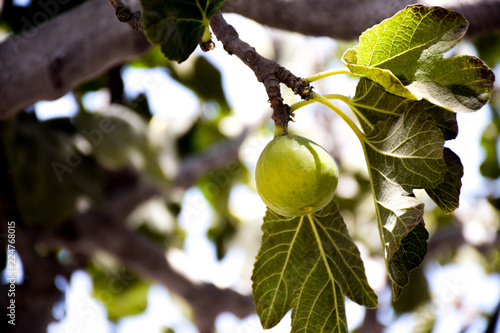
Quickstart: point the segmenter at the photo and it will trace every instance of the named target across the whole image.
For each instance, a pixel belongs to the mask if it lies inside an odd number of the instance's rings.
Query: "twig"
[[[127,4],[126,4],[124,0],[108,0],[111,5],[115,10],[115,13],[119,21],[126,23],[134,30],[143,31],[143,28],[141,20],[141,13],[139,10],[135,11]]]
[[[280,92],[280,83],[284,83],[288,87],[305,99],[311,98],[311,87],[307,82],[293,74],[288,70],[274,61],[266,58],[257,53],[255,49],[245,42],[241,40],[235,28],[227,23],[219,10],[211,19],[210,25],[215,35],[222,43],[224,48],[230,55],[234,54],[254,72],[258,80],[264,84],[273,112],[272,117],[276,124],[286,124],[293,118],[289,106],[283,103],[283,99]]]

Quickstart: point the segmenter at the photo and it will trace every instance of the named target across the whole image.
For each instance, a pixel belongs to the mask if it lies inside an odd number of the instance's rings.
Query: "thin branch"
[[[143,28],[141,18],[141,14],[140,10],[136,10],[132,9],[132,7],[127,4],[122,0],[108,0],[112,7],[115,9],[115,13],[119,21],[126,23],[134,30],[143,31]]]
[[[273,120],[278,124],[286,124],[292,119],[289,105],[283,104],[283,99],[280,92],[280,83],[283,83],[304,98],[308,98],[311,91],[309,84],[299,77],[296,76],[285,68],[274,61],[261,56],[255,49],[245,42],[241,40],[235,28],[227,23],[219,10],[211,19],[210,25],[217,38],[221,41],[226,51],[231,55],[235,55],[254,72],[259,82],[264,84],[273,112]]]

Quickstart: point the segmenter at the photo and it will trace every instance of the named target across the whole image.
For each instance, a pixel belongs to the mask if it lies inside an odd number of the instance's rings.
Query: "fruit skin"
[[[256,168],[256,183],[258,192],[264,202],[270,209],[279,214],[288,217],[299,216],[316,212],[322,209],[333,199],[338,183],[338,169],[335,162],[328,152],[314,142],[301,136],[287,134],[277,136],[265,147],[259,158]]]

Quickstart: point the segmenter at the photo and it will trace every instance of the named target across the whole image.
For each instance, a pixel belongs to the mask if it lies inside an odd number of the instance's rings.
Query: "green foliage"
[[[219,260],[223,258],[227,251],[229,242],[236,231],[239,221],[231,212],[229,208],[229,199],[232,188],[239,179],[246,171],[243,165],[238,161],[233,161],[227,168],[221,169],[211,172],[200,180],[197,185],[201,190],[207,200],[214,210],[214,217],[211,225],[207,233],[208,238],[215,244],[217,257]]]
[[[108,318],[112,321],[116,321],[124,317],[139,314],[146,310],[147,304],[147,294],[150,284],[131,272],[122,268],[108,266],[100,264],[92,264],[87,270],[92,277],[93,287],[93,296],[104,304],[108,313]]]
[[[442,58],[443,54],[457,44],[465,33],[468,23],[461,15],[438,7],[411,6],[361,34],[359,45],[347,51],[344,55],[345,64],[352,72],[361,76],[351,105],[365,133],[359,136],[364,149],[376,205],[377,217],[388,272],[393,282],[394,298],[398,296],[403,286],[407,284],[409,271],[420,265],[427,250],[426,240],[428,236],[423,219],[423,204],[413,196],[413,189],[424,188],[437,205],[445,212],[449,213],[458,208],[458,204],[463,170],[460,160],[451,150],[443,148],[445,141],[456,137],[458,130],[454,113],[477,110],[488,101],[493,85],[494,75],[481,60],[470,56],[455,57],[447,59]]]
[[[181,62],[185,61],[198,45],[205,31],[208,27],[210,19],[220,7],[225,0],[191,0],[187,1],[173,0],[141,0],[143,25],[146,35],[152,43],[161,45],[162,53],[169,59],[173,61]]]
[[[480,170],[483,176],[493,179],[497,179],[500,178],[500,157],[498,154],[498,147],[500,143],[499,139],[500,135],[500,109],[493,103],[491,103],[491,115],[492,119],[491,121],[484,130],[481,140],[481,144],[485,151],[485,157],[480,167]],[[499,97],[498,95],[493,97]]]
[[[465,33],[468,23],[462,15],[437,7],[409,6],[409,7],[363,33],[357,46],[346,51],[343,60],[351,72],[361,77],[354,98],[333,94],[320,96],[317,92],[312,100],[291,107],[294,111],[301,106],[313,102],[319,102],[329,107],[344,119],[358,137],[364,150],[375,206],[377,222],[387,270],[391,279],[394,300],[401,296],[404,286],[409,283],[410,272],[421,265],[427,252],[427,240],[429,235],[424,222],[424,204],[414,196],[414,189],[423,189],[442,211],[451,214],[458,206],[463,168],[459,157],[444,145],[446,140],[454,139],[459,132],[455,113],[476,111],[489,100],[495,75],[480,59],[470,56],[443,58],[443,54],[457,44]],[[328,239],[334,246],[324,246],[315,225],[313,216],[285,218],[277,215],[268,208],[263,227],[264,236],[254,270],[254,296],[263,328],[273,327],[288,310],[292,307],[292,332],[308,329],[325,332],[345,332],[344,309],[339,290],[350,296],[345,287],[327,266],[318,266],[319,259],[313,260],[314,270],[309,270],[309,261],[317,256],[312,245],[301,242],[316,241],[320,257],[334,257],[340,240],[333,237]],[[339,108],[327,99],[340,99],[351,108],[360,124],[361,129]],[[311,80],[345,72],[333,70],[315,75]],[[350,270],[337,264],[336,268],[346,275]],[[359,254],[354,251],[351,255],[361,262]],[[328,301],[332,312],[324,311]],[[350,287],[357,285],[350,279]],[[309,302],[310,296],[318,302]],[[326,325],[321,329],[313,325]],[[309,278],[302,281],[303,274]]]
[[[493,85],[494,75],[480,59],[470,56],[458,56],[451,58],[442,58],[443,54],[455,46],[461,39],[467,30],[468,22],[462,15],[439,7],[409,6],[403,11],[364,32],[360,37],[360,44],[344,53],[343,60],[352,72],[370,79],[378,83],[388,92],[410,99],[424,99],[454,112],[471,112],[479,109],[488,101]]]
[[[377,297],[368,284],[359,251],[349,235],[336,202],[332,201],[327,207],[317,213],[293,218],[284,217],[268,210],[262,228],[264,232],[262,243],[256,260],[252,278],[253,282],[253,293],[259,317],[264,328],[270,328],[276,325],[292,307],[292,332],[306,331],[321,332],[347,332],[343,295],[364,306],[377,307]]]
[[[142,171],[141,174],[149,181],[162,184],[167,186],[168,182],[159,164],[158,157],[158,153],[150,143],[147,134],[148,124],[144,118],[130,109],[125,107],[116,106],[100,113],[91,113],[83,111],[79,113],[75,118],[75,124],[78,131],[86,140],[90,146],[90,150],[89,154],[95,158],[101,165],[110,170],[118,170],[128,166],[132,166],[137,170]]]
[[[8,161],[8,171],[10,175],[19,209],[26,223],[42,225],[47,224],[55,224],[75,215],[79,198],[86,198],[96,205],[101,199],[106,173],[96,162],[93,158],[83,155],[75,144],[75,128],[69,119],[61,118],[43,122],[39,122],[33,114],[22,113],[17,117],[11,119],[6,123],[2,136]]]
[[[480,36],[474,40],[474,44],[478,52],[479,57],[490,67],[492,68],[496,66],[500,60],[500,34],[490,34],[486,35]]]

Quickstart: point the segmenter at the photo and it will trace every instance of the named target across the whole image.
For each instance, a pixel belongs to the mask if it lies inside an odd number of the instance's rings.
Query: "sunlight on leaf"
[[[455,46],[463,37],[469,24],[461,14],[438,7],[409,6],[392,17],[369,29],[360,36],[359,45],[346,51],[343,58],[345,64],[352,72],[377,82],[388,92],[410,99],[426,99],[434,104],[454,112],[471,112],[479,109],[487,102],[493,89],[494,73],[479,59],[472,56],[459,56],[446,59],[442,58],[443,54]]]
[[[377,124],[371,135],[368,135],[365,144],[367,159],[370,168],[377,171],[390,181],[403,186],[408,186],[416,188],[433,188],[443,180],[445,163],[443,159],[443,149],[444,141],[443,134],[436,125],[434,120],[418,104],[412,103],[401,117],[388,119]]]

